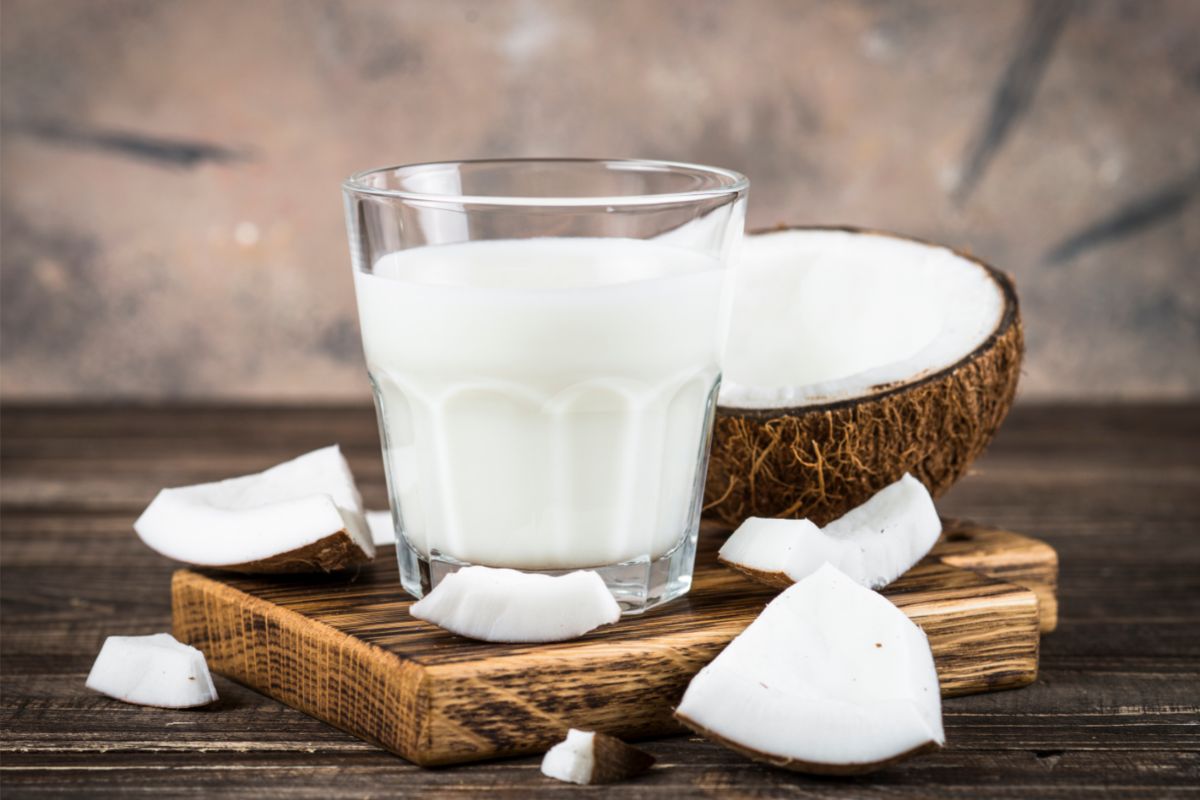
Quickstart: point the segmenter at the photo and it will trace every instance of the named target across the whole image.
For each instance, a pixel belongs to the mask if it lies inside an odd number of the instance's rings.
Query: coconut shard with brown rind
[[[888,600],[827,563],[777,596],[743,632],[691,680],[675,711],[675,718],[700,735],[753,759],[797,772],[847,776],[870,772],[945,744],[938,678],[929,643],[923,631]]]
[[[832,231],[879,237],[944,249],[980,267],[994,284],[1004,303],[998,322],[983,342],[949,365],[925,375],[874,386],[858,396],[827,402],[817,400],[787,407],[747,409],[718,404],[704,499],[705,514],[733,526],[752,516],[809,518],[821,526],[847,512],[908,472],[920,479],[935,497],[945,492],[987,447],[1012,405],[1018,381],[1024,343],[1017,297],[1010,277],[966,253],[894,234],[848,227],[820,228],[783,227],[751,233],[751,237],[789,231]]]
[[[215,482],[162,489],[133,525],[142,541],[164,556],[189,564],[251,574],[281,574],[338,571],[369,563],[376,553],[363,514],[361,498],[348,465],[337,445],[310,452],[261,472]]]
[[[653,756],[614,737],[603,733],[570,729],[566,738],[548,751],[542,761],[541,770],[544,775],[561,781],[584,785],[592,785],[612,783],[629,779],[645,773],[652,767],[656,760]]]

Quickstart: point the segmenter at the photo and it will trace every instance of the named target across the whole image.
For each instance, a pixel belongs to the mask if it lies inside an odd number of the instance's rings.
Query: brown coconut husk
[[[820,525],[829,523],[909,472],[922,481],[935,497],[947,491],[991,441],[1014,400],[1023,352],[1023,332],[1012,278],[964,252],[954,251],[986,269],[1003,293],[1005,308],[995,331],[985,342],[961,360],[940,371],[912,381],[876,387],[862,398],[783,409],[751,410],[718,407],[705,492],[705,515],[734,526],[750,516],[808,518]],[[909,238],[854,228],[835,228],[853,233]]]

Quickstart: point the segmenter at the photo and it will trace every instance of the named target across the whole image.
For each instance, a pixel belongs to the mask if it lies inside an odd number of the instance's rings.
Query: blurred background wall
[[[1026,319],[1028,352],[1023,398],[1179,397],[1200,394],[1200,7],[1196,0],[894,0],[701,2],[280,0],[4,0],[0,10],[0,213],[2,398],[354,400],[366,398],[338,185],[351,170],[388,163],[489,156],[556,155],[641,156],[712,163],[742,170],[752,179],[750,223],[846,223],[892,229],[970,249],[1016,276]]]

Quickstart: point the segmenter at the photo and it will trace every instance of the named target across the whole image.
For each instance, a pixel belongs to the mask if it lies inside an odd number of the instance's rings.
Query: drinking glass
[[[735,253],[742,238],[748,181],[730,170],[661,161],[556,159],[447,162],[380,168],[354,174],[343,185],[363,347],[377,410],[402,583],[411,595],[422,597],[448,573],[469,564],[557,574],[578,569],[597,570],[626,613],[640,612],[686,593],[691,583],[709,444],[731,301]]]

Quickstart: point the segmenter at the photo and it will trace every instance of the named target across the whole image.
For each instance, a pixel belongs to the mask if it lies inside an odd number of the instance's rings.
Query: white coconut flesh
[[[592,571],[578,571],[559,576],[471,565],[445,576],[431,592],[410,607],[411,615],[463,637],[491,642],[530,643],[562,641],[579,637],[600,626],[617,622],[621,614],[620,607],[598,574]]]
[[[144,636],[111,636],[106,639],[86,681],[86,687],[127,703],[168,708],[186,708],[206,705],[219,699],[202,651],[179,642],[166,633]]]
[[[692,729],[757,759],[800,771],[835,774],[863,773],[924,749],[944,744],[939,685],[930,648],[924,633],[883,596],[865,588],[828,564],[774,598],[759,617],[691,681],[675,715]]]
[[[867,395],[880,386],[914,381],[952,365],[982,345],[1001,323],[1005,308],[1004,292],[985,267],[946,248],[883,235],[816,229],[788,230],[748,236],[743,244],[719,401],[722,407],[742,409],[773,409],[850,399]]]
[[[906,473],[900,480],[884,488],[866,502],[820,529],[809,520],[750,518],[737,528],[719,551],[719,560],[752,576],[775,585],[799,581],[829,562],[862,586],[877,590],[893,582],[928,553],[937,541],[942,529],[941,521],[926,486]]]
[[[150,547],[169,558],[201,566],[226,567],[269,561],[343,532],[367,559],[374,557],[374,547],[364,519],[361,499],[348,465],[337,446],[329,446],[254,474],[215,482],[161,490],[134,525],[137,534]]]
[[[570,729],[565,740],[555,745],[545,754],[541,766],[542,774],[557,780],[583,785],[608,783],[633,777],[648,770],[655,760],[652,756],[611,736],[599,733]]]
[[[393,526],[393,521],[390,511],[365,511],[365,519],[373,543],[377,548],[391,545],[395,543],[395,530]]]
[[[571,729],[565,740],[555,745],[545,754],[541,766],[541,772],[547,776],[561,781],[579,784],[591,784],[594,764],[594,733]]]

